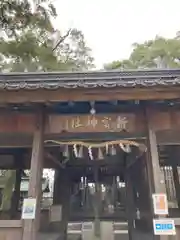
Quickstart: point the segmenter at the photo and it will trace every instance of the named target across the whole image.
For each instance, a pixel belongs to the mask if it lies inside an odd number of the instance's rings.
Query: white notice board
[[[26,198],[28,199],[24,199],[23,203],[22,214],[22,219],[35,219],[36,209],[36,204],[37,202],[35,198]]]
[[[155,215],[168,215],[168,206],[167,195],[165,194],[153,194],[152,196],[153,200],[153,204],[154,212]]]

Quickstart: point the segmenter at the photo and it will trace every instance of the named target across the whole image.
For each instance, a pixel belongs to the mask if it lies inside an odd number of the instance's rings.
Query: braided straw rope
[[[78,145],[83,146],[89,148],[95,148],[106,147],[107,145],[109,146],[122,144],[127,145],[139,147],[142,151],[146,151],[146,146],[144,144],[140,144],[134,141],[128,140],[119,140],[109,141],[98,143],[94,143],[79,141],[68,141],[66,142],[62,141],[50,140],[46,140],[45,143],[54,143],[60,145]]]

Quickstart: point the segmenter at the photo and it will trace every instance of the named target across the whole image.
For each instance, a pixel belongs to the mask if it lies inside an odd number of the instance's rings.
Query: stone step
[[[73,223],[68,223],[68,231],[67,229],[68,234],[81,234],[82,230],[82,223],[80,222],[75,222]]]
[[[114,222],[113,226],[114,234],[128,234],[128,223],[126,222]]]
[[[114,222],[113,225],[113,229],[115,233],[116,234],[120,234],[120,233],[124,234],[128,233],[128,223],[126,222]],[[82,230],[82,224],[83,223],[79,222],[74,223],[76,222],[72,223],[69,223],[68,226],[68,234],[81,234]]]

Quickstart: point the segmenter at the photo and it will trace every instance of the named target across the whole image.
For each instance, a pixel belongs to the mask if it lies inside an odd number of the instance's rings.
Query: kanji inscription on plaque
[[[50,115],[47,127],[47,131],[51,133],[71,132],[72,133],[78,133],[105,132],[120,132],[125,130],[129,132],[134,131],[136,131],[136,116],[133,114],[126,113],[124,114],[104,114],[74,115]]]
[[[123,116],[116,116],[110,117],[112,116],[96,115],[84,115],[80,116],[72,117],[66,119],[66,122],[65,127],[67,131],[82,129],[84,129],[84,131],[85,133],[87,129],[90,130],[90,129],[95,130],[101,129],[105,131],[121,131],[127,129],[128,125],[128,121],[127,117]]]

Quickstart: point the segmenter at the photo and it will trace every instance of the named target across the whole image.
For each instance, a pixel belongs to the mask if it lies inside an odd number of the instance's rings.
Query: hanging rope
[[[142,150],[144,146],[144,150],[145,152],[146,148],[144,144],[140,144],[134,141],[128,140],[120,140],[108,141],[99,143],[95,143],[79,141],[66,141],[68,142],[62,141],[50,140],[46,140],[45,143],[54,143],[60,145],[67,145],[72,146],[77,145],[82,146],[88,148],[95,148],[106,147],[107,149],[107,146],[120,145],[121,148],[122,144],[124,145],[128,145],[132,146],[141,147]]]
[[[76,158],[82,158],[83,156],[83,147],[87,148],[88,150],[89,158],[92,160],[94,160],[93,152],[93,148],[97,148],[98,150],[98,159],[103,159],[103,152],[101,149],[101,148],[105,148],[106,156],[109,152],[111,155],[115,155],[117,154],[115,146],[118,145],[124,152],[129,153],[131,152],[131,146],[133,146],[138,147],[141,153],[141,154],[146,151],[146,148],[144,144],[140,144],[134,141],[126,140],[119,140],[109,141],[97,143],[88,142],[78,141],[66,141],[68,142],[62,141],[50,140],[46,140],[45,143],[54,143],[59,145],[60,146],[65,146],[65,148],[63,152],[63,156],[68,158],[69,154],[69,146],[73,146],[73,151]],[[79,147],[79,151],[78,149]]]

